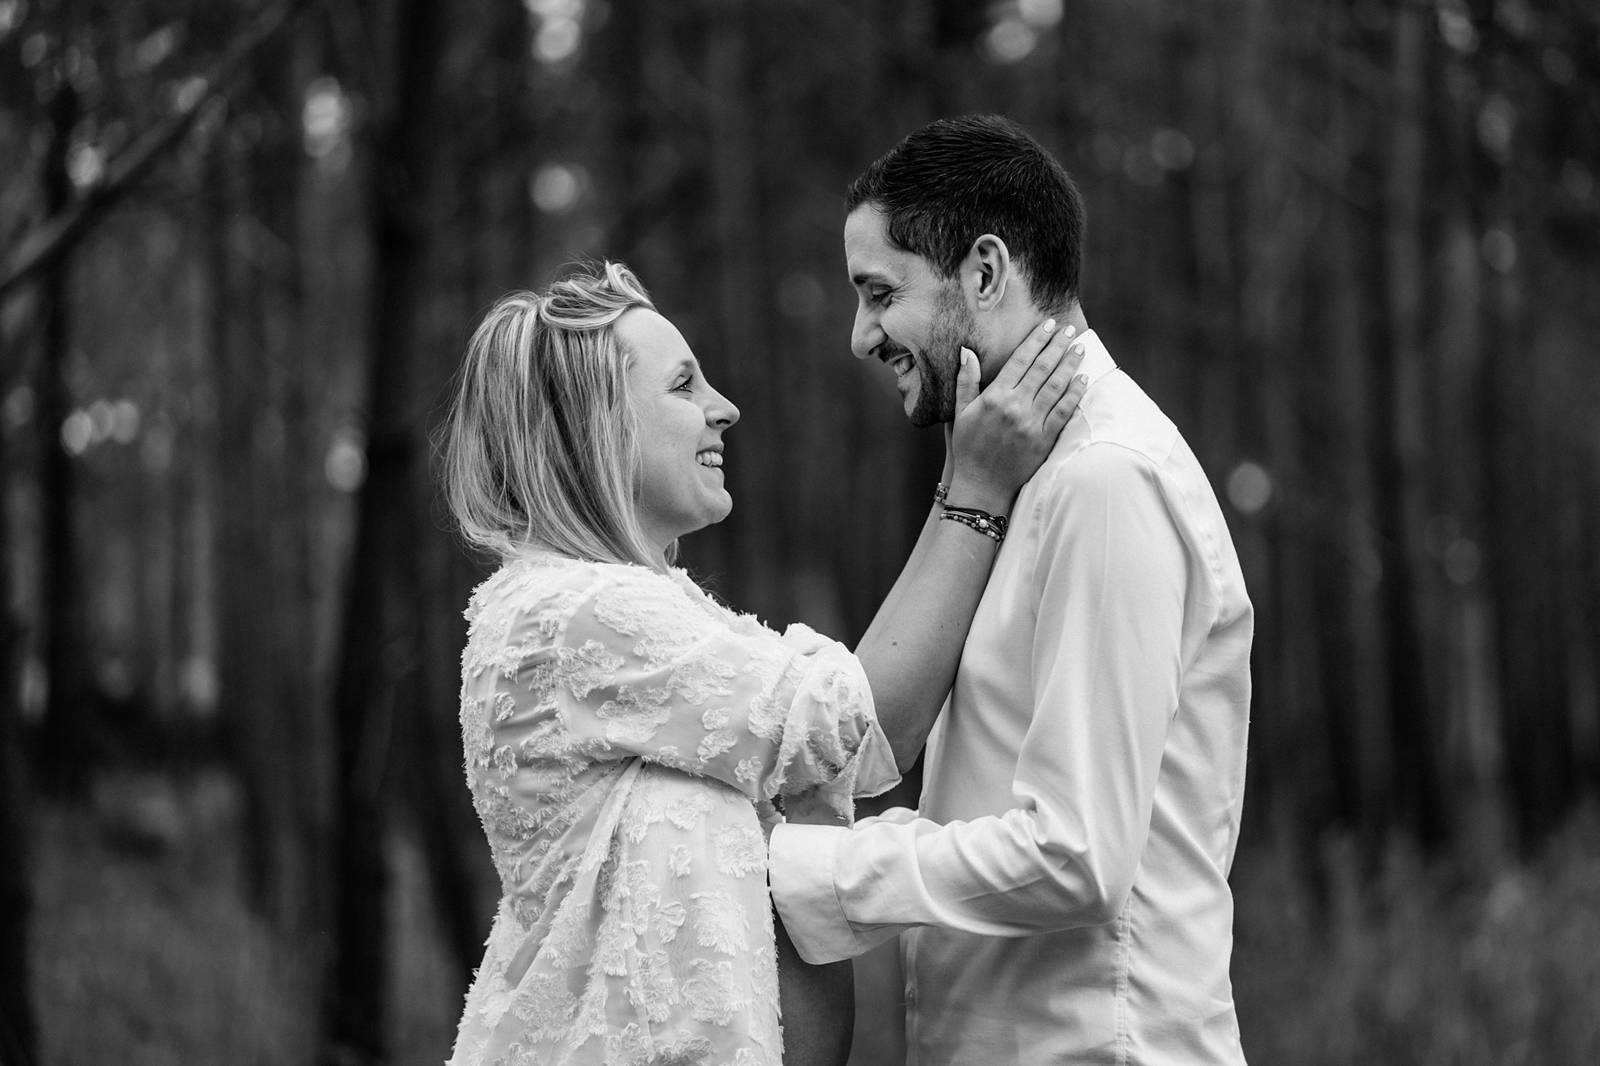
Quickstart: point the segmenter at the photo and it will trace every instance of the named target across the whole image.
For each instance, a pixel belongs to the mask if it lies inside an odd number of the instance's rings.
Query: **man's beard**
[[[956,413],[956,388],[960,362],[960,350],[973,333],[974,321],[955,281],[941,285],[937,298],[929,338],[918,364],[920,378],[916,400],[908,416],[911,423],[918,427],[953,421]]]

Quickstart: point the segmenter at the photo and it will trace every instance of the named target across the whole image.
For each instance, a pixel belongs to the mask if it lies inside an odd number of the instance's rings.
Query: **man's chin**
[[[914,427],[923,428],[953,421],[954,415],[954,402],[942,404],[935,398],[925,396],[919,391],[906,396],[904,405],[907,418]]]
[[[952,396],[949,403],[942,405],[924,393],[924,381],[919,380],[913,383],[909,382],[902,385],[901,394],[905,415],[912,426],[921,428],[952,421],[954,416],[954,405]]]
[[[920,408],[913,408],[907,412],[908,420],[913,427],[920,428],[925,428],[945,422],[950,419],[940,417],[938,412],[925,410]]]

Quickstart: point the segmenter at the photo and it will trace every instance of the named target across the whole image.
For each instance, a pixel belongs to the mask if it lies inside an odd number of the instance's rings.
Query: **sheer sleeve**
[[[523,684],[546,695],[577,752],[596,761],[636,758],[725,782],[757,800],[816,789],[836,808],[846,810],[852,794],[872,795],[899,780],[889,745],[877,722],[868,683],[858,661],[843,646],[797,624],[781,635],[721,608],[662,575],[637,568],[607,567],[589,587],[565,593],[518,623],[526,629],[518,668]]]

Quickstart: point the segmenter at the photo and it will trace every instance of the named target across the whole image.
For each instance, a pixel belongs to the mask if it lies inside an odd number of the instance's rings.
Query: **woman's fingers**
[[[955,391],[956,397],[955,410],[957,415],[976,399],[980,391],[980,368],[976,354],[967,348],[961,347],[958,354],[959,361]]]
[[[976,358],[963,353],[956,391],[959,400],[957,419],[951,431],[953,476],[1010,495],[1033,474],[1051,450],[1084,394],[1088,383],[1077,376],[1086,353],[1081,334],[1071,327],[1056,329],[1052,323],[1041,322],[1017,346],[990,386],[971,398]]]
[[[1056,319],[1049,317],[1035,326],[1012,353],[992,384],[1014,389],[1022,382],[1025,376],[1033,367],[1038,357],[1056,334]]]
[[[1016,386],[1023,396],[1032,399],[1058,369],[1075,334],[1075,327],[1069,326],[1054,332],[1026,370]]]
[[[1035,392],[1035,405],[1047,411],[1061,401],[1085,356],[1085,348],[1081,341],[1070,343],[1061,336],[1053,339],[1036,360],[1035,366],[1042,369],[1043,375]]]
[[[1070,381],[1066,389],[1045,416],[1044,422],[1047,432],[1057,430],[1067,422],[1075,413],[1088,386],[1087,375],[1077,374]]]

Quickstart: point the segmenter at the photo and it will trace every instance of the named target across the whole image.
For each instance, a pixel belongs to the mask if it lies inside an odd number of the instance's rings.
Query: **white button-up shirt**
[[[1233,901],[1226,880],[1237,841],[1244,789],[1253,615],[1224,516],[1197,460],[1170,420],[1115,363],[1091,331],[1082,370],[1092,383],[1048,460],[1022,491],[971,630],[949,701],[928,742],[921,813],[902,809],[844,828],[781,824],[769,841],[772,896],[801,955],[814,963],[849,957],[902,932],[908,1057],[912,1065],[1090,1063],[1200,1066],[1243,1063],[1229,976]]]

